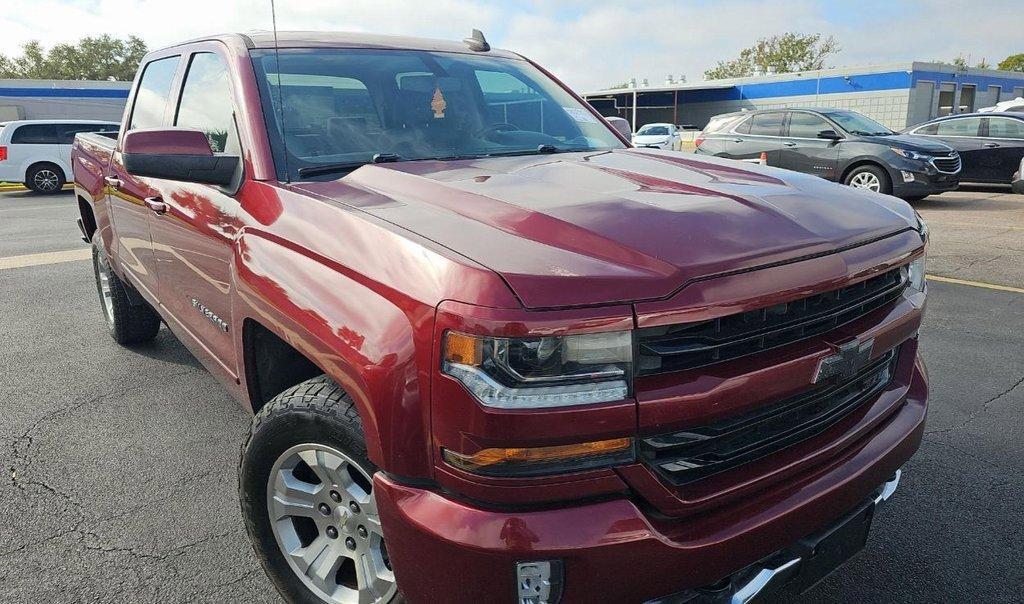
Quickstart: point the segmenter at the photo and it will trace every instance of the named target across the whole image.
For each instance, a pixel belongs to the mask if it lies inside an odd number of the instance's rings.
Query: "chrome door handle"
[[[787,147],[796,147],[797,145],[797,143],[793,142],[784,142],[783,145]]]
[[[159,215],[165,214],[168,210],[168,205],[158,196],[144,198],[145,205],[156,214]]]
[[[119,188],[123,185],[123,181],[113,176],[105,176],[104,180],[107,186],[115,189]]]
[[[984,143],[983,146],[987,148],[995,148],[1001,146],[997,143],[994,143],[990,142],[988,143]]]

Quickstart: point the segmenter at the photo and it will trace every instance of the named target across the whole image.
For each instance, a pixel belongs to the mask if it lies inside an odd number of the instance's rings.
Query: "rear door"
[[[1011,181],[1013,173],[1018,169],[1024,153],[1024,120],[1012,117],[993,116],[983,118],[982,135],[982,156],[981,178],[990,182],[1007,183]]]
[[[985,172],[982,145],[980,134],[982,122],[980,117],[972,116],[968,116],[939,121],[924,125],[910,132],[913,134],[934,137],[957,150],[961,156],[962,166],[960,179],[964,181],[975,181],[980,179]]]
[[[149,224],[151,212],[145,205],[145,198],[159,195],[155,179],[132,176],[125,170],[119,145],[113,154],[107,178],[116,244],[114,251],[118,265],[139,291],[151,303],[157,305],[157,269],[153,253]],[[123,142],[125,132],[137,129],[160,127],[168,123],[168,103],[180,63],[180,56],[174,55],[150,61],[144,68],[141,79],[137,85],[131,113],[120,138]]]
[[[241,227],[238,203],[233,196],[233,188],[165,180],[158,183],[160,200],[166,205],[166,212],[161,214],[150,213],[152,243],[160,277],[159,294],[161,303],[167,311],[168,325],[189,345],[196,353],[214,361],[230,379],[237,378],[236,354],[230,331],[232,284],[231,272],[232,246]],[[176,126],[197,129],[205,132],[214,153],[241,156],[239,137],[234,118],[235,108],[228,69],[222,56],[216,52],[191,53],[180,90],[172,123]],[[219,51],[219,44],[209,43],[201,47]],[[240,168],[236,183],[242,178]]]
[[[839,141],[818,138],[818,133],[824,130],[839,131],[836,127],[817,114],[803,111],[791,111],[788,116],[786,136],[782,139],[779,154],[779,167],[809,174],[835,181],[838,177],[837,173],[839,146]]]
[[[782,145],[782,136],[785,111],[756,113],[738,126],[732,131],[733,135],[727,145],[729,157],[749,161],[758,161],[765,154],[766,164],[774,166],[779,165],[779,156]]]

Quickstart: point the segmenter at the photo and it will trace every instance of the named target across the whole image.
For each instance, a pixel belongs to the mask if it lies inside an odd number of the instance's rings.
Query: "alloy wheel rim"
[[[58,187],[59,178],[57,174],[51,170],[44,169],[42,170],[38,170],[33,177],[33,182],[40,190],[47,191],[55,191]]]
[[[368,604],[389,601],[397,589],[383,537],[369,473],[344,453],[326,445],[309,443],[294,446],[280,455],[272,468],[267,485],[267,508],[274,537],[291,570],[320,599],[333,604]]]
[[[860,172],[852,177],[850,184],[852,187],[857,188],[868,189],[877,192],[881,190],[881,185],[880,181],[876,175],[870,172]]]
[[[97,277],[97,287],[105,320],[109,326],[113,326],[113,296],[111,286],[111,279],[108,266],[106,261],[101,255],[97,259],[96,273]]]

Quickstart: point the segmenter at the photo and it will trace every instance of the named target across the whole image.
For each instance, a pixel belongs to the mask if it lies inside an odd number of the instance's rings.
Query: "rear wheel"
[[[133,301],[130,297],[125,285],[111,268],[98,231],[92,237],[92,250],[94,273],[102,312],[109,331],[116,342],[123,345],[135,344],[149,341],[156,337],[160,327],[160,318],[150,306],[142,301]]]
[[[266,404],[254,418],[248,439],[242,451],[239,469],[239,494],[246,526],[258,558],[280,593],[290,602],[343,604],[370,603],[381,604],[401,601],[377,511],[372,476],[377,470],[367,457],[361,421],[351,398],[333,380],[321,375],[289,389]]]
[[[856,188],[866,189],[885,194],[891,193],[892,188],[888,174],[881,167],[874,165],[863,165],[852,169],[843,181],[847,185]]]
[[[30,167],[26,174],[25,186],[34,192],[43,194],[54,193],[61,191],[66,181],[65,176],[62,169],[55,164],[47,163],[41,163]]]

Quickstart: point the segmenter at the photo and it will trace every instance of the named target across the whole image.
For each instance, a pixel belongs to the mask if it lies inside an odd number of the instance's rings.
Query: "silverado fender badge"
[[[228,324],[217,315],[211,311],[196,299],[191,297],[191,305],[219,328],[222,332],[226,333],[230,330]]]
[[[853,378],[866,364],[871,355],[874,340],[873,338],[866,341],[855,340],[839,345],[836,353],[822,359],[819,363],[812,382],[816,384],[833,377],[839,377],[845,380]]]

